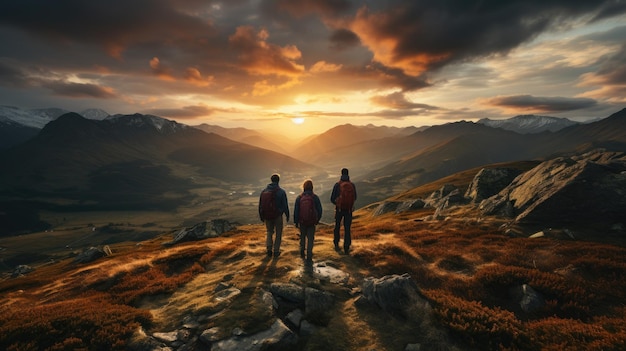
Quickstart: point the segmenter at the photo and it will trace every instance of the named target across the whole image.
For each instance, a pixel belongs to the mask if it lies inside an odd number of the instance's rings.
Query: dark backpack
[[[276,193],[280,187],[278,187],[271,189],[266,189],[262,191],[260,199],[260,215],[261,219],[266,220],[272,220],[277,218],[280,214],[278,207],[276,203]]]
[[[355,190],[353,184],[349,181],[339,181],[339,195],[336,200],[336,206],[339,210],[346,211],[352,211],[354,206],[355,196]]]
[[[299,206],[299,224],[305,226],[312,226],[317,224],[318,220],[318,215],[316,210],[314,196],[311,194],[302,194],[300,199]]]

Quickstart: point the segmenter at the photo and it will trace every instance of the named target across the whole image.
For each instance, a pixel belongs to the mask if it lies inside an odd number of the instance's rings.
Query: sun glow
[[[291,121],[295,124],[299,125],[304,123],[305,122],[305,118],[301,117],[296,117],[298,118],[291,118]]]

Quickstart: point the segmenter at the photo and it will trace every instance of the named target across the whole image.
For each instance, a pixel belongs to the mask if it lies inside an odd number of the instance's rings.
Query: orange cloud
[[[153,74],[157,76],[160,79],[168,81],[172,81],[175,80],[175,79],[172,74],[170,69],[162,65],[158,57],[154,57],[150,60],[149,64],[152,70]]]
[[[310,73],[314,73],[335,72],[340,70],[342,67],[342,65],[335,64],[329,63],[325,61],[317,61],[310,69]]]
[[[301,57],[301,53],[297,47],[290,45],[283,47],[267,42],[269,35],[268,30],[262,29],[257,32],[250,26],[243,26],[237,28],[235,33],[229,39],[230,45],[238,52],[238,56],[241,67],[250,74],[257,75],[271,75],[291,77],[296,77],[304,74],[304,66],[296,63]]]
[[[358,35],[363,45],[367,46],[372,52],[374,56],[373,60],[378,62],[388,67],[397,68],[402,70],[407,74],[413,76],[419,76],[430,68],[449,59],[451,53],[440,53],[436,54],[423,52],[419,53],[413,52],[402,52],[401,48],[403,37],[395,33],[379,29],[385,27],[395,20],[390,13],[381,13],[371,14],[366,8],[362,8],[358,12],[354,20],[351,25],[350,29]],[[421,33],[421,35],[428,35],[428,33]]]
[[[214,81],[214,77],[212,76],[203,77],[199,70],[196,68],[190,67],[186,69],[184,79],[191,84],[200,87],[205,87],[211,85]]]

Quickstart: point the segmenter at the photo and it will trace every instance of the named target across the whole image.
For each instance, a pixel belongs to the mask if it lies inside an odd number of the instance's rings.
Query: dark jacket
[[[267,185],[266,190],[273,190],[278,188],[275,194],[276,198],[276,205],[281,214],[285,214],[288,222],[290,216],[287,197],[286,193],[283,189],[279,187],[278,183],[271,183]],[[259,216],[261,216],[261,202],[259,196],[259,209],[258,207]]]
[[[317,214],[318,219],[317,217],[318,223],[321,219],[322,215],[322,207],[321,202],[318,196],[311,191],[308,190],[303,192],[303,194],[313,194],[315,206]],[[299,218],[300,200],[302,196],[302,194],[297,196],[295,203],[294,210],[294,223],[299,223]]]
[[[330,201],[334,204],[336,204],[336,199],[339,197],[340,193],[340,182],[336,182],[334,186],[331,194]],[[349,175],[342,175],[340,179],[340,181],[350,181]],[[356,187],[354,183],[350,182],[354,188],[354,199],[356,202],[357,196]]]

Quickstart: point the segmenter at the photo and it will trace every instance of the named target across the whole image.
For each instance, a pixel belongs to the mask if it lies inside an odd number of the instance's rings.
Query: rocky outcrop
[[[189,228],[183,228],[176,233],[172,241],[163,243],[163,245],[170,246],[178,243],[190,241],[195,241],[213,237],[217,237],[227,232],[236,228],[235,224],[234,224],[222,219],[214,219],[216,220],[207,221],[199,223]]]
[[[473,203],[480,203],[481,201],[497,194],[512,182],[522,171],[510,168],[483,168],[476,174],[465,193],[465,197],[469,199]]]
[[[74,258],[74,263],[87,263],[92,262],[102,257],[111,255],[111,249],[107,246],[102,247],[104,248],[91,247],[83,251]]]
[[[576,157],[562,157],[547,161],[519,176],[508,186],[497,194],[483,201],[479,206],[484,215],[506,215],[521,223],[553,223],[560,224],[593,221],[615,222],[623,221],[626,210],[626,157],[625,153],[597,151]]]

